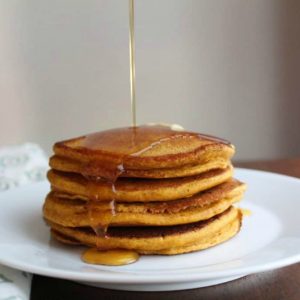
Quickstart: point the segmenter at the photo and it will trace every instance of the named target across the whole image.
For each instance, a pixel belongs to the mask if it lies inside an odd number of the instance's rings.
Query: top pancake
[[[63,171],[80,173],[84,175],[93,176],[99,176],[110,179],[117,175],[110,173],[118,171],[118,175],[125,177],[158,178],[178,177],[195,175],[209,170],[215,168],[224,168],[234,153],[234,146],[228,142],[217,138],[192,132],[180,131],[175,131],[168,127],[164,126],[140,126],[114,129],[100,132],[56,143],[53,149],[55,154],[50,161],[51,167],[57,170]]]

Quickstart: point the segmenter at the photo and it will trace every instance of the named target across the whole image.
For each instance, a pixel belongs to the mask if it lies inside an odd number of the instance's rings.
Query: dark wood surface
[[[69,281],[35,275],[32,282],[31,300],[66,300],[70,299],[74,300],[89,299],[87,300],[102,299],[108,300],[115,299],[120,299],[124,300],[135,299],[143,299],[148,300],[153,299],[157,300],[161,299],[168,300],[173,299],[190,300],[197,299],[237,299],[246,300],[250,299],[273,300],[300,300],[300,263],[287,267],[272,271],[250,275],[240,279],[227,283],[215,286],[205,288],[182,291],[170,292],[131,292],[110,290],[90,287]],[[288,160],[265,161],[249,162],[234,164],[238,166],[249,168],[265,170],[293,176],[300,177],[300,159],[286,159]]]

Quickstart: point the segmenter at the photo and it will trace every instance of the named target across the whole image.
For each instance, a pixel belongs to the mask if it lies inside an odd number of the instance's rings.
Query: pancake
[[[101,180],[91,180],[74,173],[65,173],[53,170],[48,171],[48,180],[50,181],[52,190],[73,194],[81,198],[85,198],[90,200],[105,201],[110,201],[113,199],[117,201],[129,202],[168,201],[188,197],[195,194],[229,180],[232,177],[233,169],[231,165],[225,169],[218,169],[209,171],[195,176],[191,176],[182,178],[156,179],[119,178],[115,183],[113,189],[111,183]]]
[[[155,177],[166,176],[161,172],[151,171],[154,169],[176,169],[174,170],[168,170],[170,177],[186,176],[183,174],[189,174],[186,167],[181,174],[176,168],[180,168],[186,166],[197,166],[191,173],[192,174],[209,170],[199,166],[209,162],[218,160],[228,161],[234,153],[234,146],[227,141],[214,137],[191,132],[181,132],[172,130],[168,127],[164,126],[141,126],[137,127],[133,127],[113,129],[56,143],[53,148],[55,156],[50,163],[55,168],[62,171],[70,171],[91,176],[103,176],[104,169],[121,165],[123,176],[138,177]],[[135,173],[133,170],[141,170]]]
[[[112,226],[165,226],[182,224],[195,222],[208,219],[226,210],[234,203],[241,199],[245,190],[245,185],[237,180],[233,179],[228,181],[210,189],[199,193],[191,197],[182,199],[165,202],[148,202],[144,203],[132,202],[115,202],[114,215],[109,225]],[[91,208],[87,202],[79,199],[72,195],[52,192],[47,196],[44,206],[44,217],[48,220],[63,226],[72,227],[79,227],[92,226],[89,213],[89,209],[93,209],[93,222],[95,223],[97,218],[100,220],[104,218],[108,219],[111,214],[106,207],[94,205]]]
[[[189,252],[207,248],[218,244],[234,236],[239,231],[241,224],[242,214],[238,208],[230,207],[224,212],[207,220],[189,224],[159,227],[112,227],[108,229],[107,237],[98,236],[89,228],[76,228],[64,227],[55,223],[49,223],[52,229],[53,236],[62,242],[67,243],[69,239],[71,243],[77,243],[89,246],[97,246],[99,250],[120,249],[136,250],[138,253],[147,254],[176,254]]]
[[[206,172],[210,170],[217,169],[222,169],[227,167],[230,163],[229,159],[232,153],[229,152],[215,151],[210,155],[209,160],[205,161],[201,164],[187,165],[180,167],[175,168],[153,169],[148,170],[142,169],[125,169],[120,175],[120,177],[147,178],[171,178],[180,177],[191,176]],[[50,158],[49,164],[52,169],[65,172],[82,173],[84,169],[84,165],[78,161],[55,155]],[[86,173],[85,171],[85,175],[92,176],[97,176],[100,172],[95,168],[90,167]]]

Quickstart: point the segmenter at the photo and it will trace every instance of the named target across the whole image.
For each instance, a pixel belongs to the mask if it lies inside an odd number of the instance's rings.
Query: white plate
[[[227,242],[207,250],[188,254],[173,256],[142,256],[136,264],[118,267],[96,266],[83,263],[79,258],[83,248],[75,248],[64,246],[49,239],[49,229],[43,222],[41,212],[43,200],[50,187],[47,183],[40,183],[20,188],[0,194],[0,263],[22,270],[44,275],[74,280],[98,286],[116,289],[153,291],[186,289],[211,285],[228,281],[249,274],[281,267],[300,261],[300,219],[296,214],[300,209],[300,180],[295,178],[265,172],[242,169],[236,169],[236,177],[248,184],[248,190],[240,206],[250,209],[253,213],[250,217],[246,217],[239,235]]]

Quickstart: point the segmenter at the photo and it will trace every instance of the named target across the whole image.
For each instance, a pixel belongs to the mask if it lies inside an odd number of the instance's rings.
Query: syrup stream
[[[135,76],[135,44],[134,23],[134,0],[129,0],[129,47],[130,69],[130,84],[131,102],[132,124],[133,127],[137,126],[136,125],[136,86],[135,81],[136,83]]]

